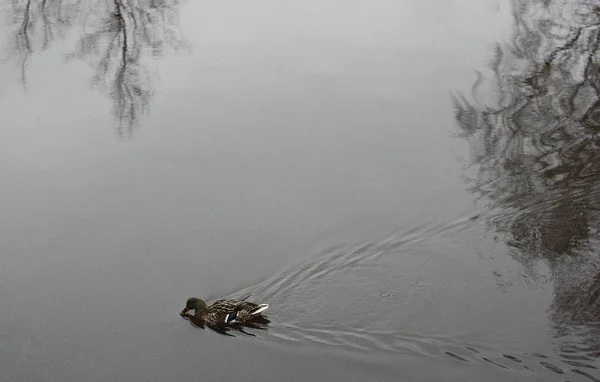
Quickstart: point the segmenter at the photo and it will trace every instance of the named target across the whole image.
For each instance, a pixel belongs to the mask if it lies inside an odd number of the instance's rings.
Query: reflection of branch
[[[73,55],[80,58],[89,57],[89,52],[93,50],[102,58],[96,62],[92,62],[96,67],[96,73],[93,79],[95,86],[108,86],[108,92],[113,99],[113,112],[119,122],[118,133],[131,135],[141,115],[147,112],[152,94],[151,83],[148,73],[141,63],[141,52],[147,47],[160,47],[161,53],[164,45],[179,47],[179,42],[164,38],[154,39],[150,31],[171,30],[171,21],[166,15],[167,5],[162,3],[162,13],[157,17],[150,17],[149,9],[153,8],[133,1],[113,0],[113,7],[107,12],[110,16],[99,24],[103,27],[94,32],[81,38]],[[178,0],[174,0],[174,4],[178,6]]]
[[[489,83],[480,78],[474,86],[474,102],[463,96],[455,97],[455,116],[464,137],[469,140],[474,152],[473,161],[479,171],[471,190],[490,199],[498,214],[493,220],[495,228],[505,234],[507,243],[518,251],[518,260],[524,262],[542,258],[548,261],[555,278],[554,319],[559,320],[573,319],[582,322],[600,319],[599,299],[600,287],[600,258],[594,251],[599,232],[592,229],[600,220],[600,16],[596,7],[583,16],[575,14],[570,18],[556,19],[556,8],[565,7],[557,1],[527,0],[514,0],[515,27],[510,43],[498,47],[490,68],[494,76]],[[493,85],[497,100],[484,104],[475,93]],[[575,3],[573,9],[593,6]]]
[[[554,303],[554,311],[555,319],[560,322],[568,321],[573,323],[580,324],[596,321],[600,316],[600,269],[594,269],[595,273],[590,275],[588,279],[580,281],[576,278],[565,283],[573,284],[570,288],[566,288],[564,293],[557,294]]]
[[[127,27],[122,12],[122,3],[118,0],[114,0],[116,11],[115,16],[119,21],[122,39],[122,45],[121,64],[115,80],[116,96],[118,100],[116,113],[120,121],[121,126],[123,119],[126,115],[126,107],[127,99],[130,101],[129,104],[133,105],[131,94],[126,86],[122,86],[125,84],[125,75],[127,68],[127,64],[128,60],[127,55],[128,50],[127,31]],[[129,108],[130,121],[135,121],[135,108]],[[125,95],[129,96],[126,99]]]
[[[150,77],[142,63],[142,52],[149,48],[155,58],[164,52],[166,47],[177,49],[182,46],[175,25],[177,12],[172,12],[180,6],[180,0],[165,0],[158,3],[153,0],[114,0],[110,1],[82,0],[27,0],[24,6],[13,0],[14,44],[12,55],[21,57],[22,86],[26,86],[26,68],[28,59],[35,51],[34,42],[39,40],[41,50],[49,48],[56,36],[62,35],[74,25],[78,24],[82,26],[83,35],[79,38],[73,52],[66,57],[70,59],[75,58],[88,61],[95,69],[92,82],[95,86],[104,89],[113,101],[113,112],[118,121],[118,133],[131,135],[141,116],[147,112],[152,94]]]
[[[30,19],[29,16],[30,14],[31,0],[27,0],[24,12],[23,22],[18,37],[21,41],[18,41],[17,44],[22,47],[24,54],[21,64],[21,80],[24,87],[27,87],[26,74],[26,64],[31,53],[32,52],[31,45],[28,34],[29,23]]]
[[[118,21],[122,44],[120,59],[121,63],[118,67],[114,82],[115,114],[119,120],[119,132],[121,135],[124,121],[130,134],[138,117],[138,108],[140,112],[145,111],[148,104],[148,97],[143,96],[141,91],[135,92],[135,88],[134,81],[130,81],[126,74],[130,74],[133,79],[136,71],[128,72],[128,64],[131,61],[136,63],[136,59],[130,60],[128,56],[128,33],[127,24],[123,15],[123,4],[118,0],[114,0],[116,10],[115,16]],[[136,101],[142,101],[137,104]],[[135,17],[133,21],[135,25]]]

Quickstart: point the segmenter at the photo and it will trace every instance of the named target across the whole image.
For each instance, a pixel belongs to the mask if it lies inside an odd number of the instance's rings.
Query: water
[[[0,72],[0,216],[0,373],[2,381],[207,380],[381,380],[592,381],[600,379],[598,221],[598,128],[597,107],[598,12],[594,4],[553,1],[482,1],[272,2],[87,1],[31,2],[1,2],[4,59]],[[178,315],[188,297],[240,297],[271,304],[269,329],[228,337],[192,326]]]

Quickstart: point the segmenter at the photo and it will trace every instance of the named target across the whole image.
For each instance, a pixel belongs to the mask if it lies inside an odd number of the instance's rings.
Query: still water
[[[277,1],[79,0],[0,0],[2,61],[0,79],[0,381],[210,381],[233,380],[268,381],[600,381],[600,260],[598,256],[600,195],[600,3],[580,1],[538,0]],[[226,336],[194,327],[177,315],[188,297],[238,297],[250,294],[252,300],[271,304],[269,328]]]

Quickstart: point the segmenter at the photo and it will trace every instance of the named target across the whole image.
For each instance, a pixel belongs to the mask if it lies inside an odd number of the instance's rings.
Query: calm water
[[[600,351],[600,2],[538,0],[278,1],[82,0],[0,0],[3,58],[0,75],[0,381],[164,381],[168,380],[345,381],[599,381]],[[271,304],[269,329],[229,337],[193,327],[178,315],[188,297],[240,297]]]

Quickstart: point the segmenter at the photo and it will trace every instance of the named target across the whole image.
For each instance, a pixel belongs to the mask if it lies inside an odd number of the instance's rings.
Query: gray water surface
[[[592,3],[560,1],[411,1],[197,2],[128,0],[44,1],[0,0],[3,60],[0,66],[0,381],[240,380],[273,381],[401,381],[599,381],[599,183],[598,8]],[[188,297],[245,297],[270,304],[268,329],[225,336],[195,327],[178,315]]]

